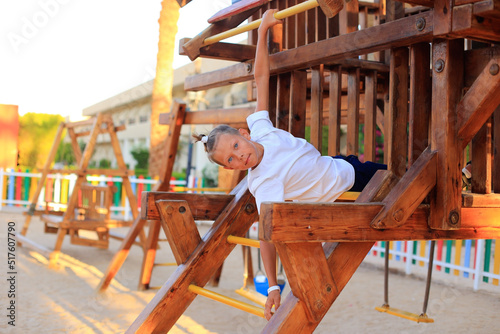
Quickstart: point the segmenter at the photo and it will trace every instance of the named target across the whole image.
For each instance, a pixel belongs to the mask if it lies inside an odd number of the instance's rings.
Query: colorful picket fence
[[[481,282],[488,283],[498,286],[500,278],[500,243],[495,240],[437,240],[435,248],[433,272],[440,272],[454,276],[459,276],[471,280],[473,285],[474,290],[479,290]],[[390,266],[396,262],[404,266],[405,274],[411,274],[414,272],[416,267],[427,267],[429,259],[431,241],[396,241],[390,243],[389,250],[389,256]],[[368,256],[384,258],[386,255],[386,247],[385,242],[377,242]]]
[[[30,205],[30,201],[36,189],[41,173],[32,173],[28,170],[23,170],[5,169],[0,168],[0,211],[6,207],[19,207],[20,211]],[[37,209],[44,209],[48,202],[51,209],[59,211],[63,211],[75,184],[76,180],[76,175],[49,174],[43,187],[38,199],[37,204]],[[114,194],[112,210],[114,215],[121,215],[126,220],[131,219],[131,212],[128,199],[122,188],[122,178],[118,177],[109,177],[97,175],[88,175],[87,180],[90,184],[115,186],[116,190]],[[139,209],[141,204],[140,197],[142,192],[151,190],[153,185],[157,184],[159,180],[155,180],[148,177],[138,176],[140,177],[130,176],[130,180],[133,192],[137,199]],[[171,185],[175,187],[181,186],[186,186],[185,180],[171,180]]]

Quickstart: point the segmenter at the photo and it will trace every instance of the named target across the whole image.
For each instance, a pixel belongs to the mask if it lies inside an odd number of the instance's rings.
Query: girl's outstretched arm
[[[274,13],[278,11],[277,9],[270,9],[265,12],[262,18],[262,21],[258,29],[258,37],[256,49],[256,54],[254,64],[254,77],[256,82],[257,96],[257,102],[256,111],[264,110],[268,110],[269,92],[269,79],[270,75],[269,64],[269,58],[267,42],[268,29],[275,25],[283,22],[274,18]]]

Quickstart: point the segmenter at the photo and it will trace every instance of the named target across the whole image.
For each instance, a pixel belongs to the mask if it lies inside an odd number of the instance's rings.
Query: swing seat
[[[417,314],[405,311],[395,308],[390,307],[387,305],[383,305],[379,307],[374,307],[377,311],[386,313],[403,318],[414,321],[418,323],[433,323],[434,321],[433,319],[428,317],[427,315],[423,313],[419,315]]]

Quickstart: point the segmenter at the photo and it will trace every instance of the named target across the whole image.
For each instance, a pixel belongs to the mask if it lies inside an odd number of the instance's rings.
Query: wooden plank
[[[431,198],[431,213],[429,226],[434,229],[452,229],[460,227],[461,188],[461,163],[462,149],[459,145],[457,129],[456,105],[460,98],[463,82],[463,40],[435,40],[433,44],[432,57],[433,70],[432,87],[432,103],[431,126],[431,149],[438,151],[437,175],[436,192]]]
[[[183,124],[232,124],[245,123],[247,117],[255,111],[255,107],[243,107],[239,108],[234,108],[214,109],[199,111],[186,111],[184,118]],[[165,125],[169,125],[172,120],[172,116],[171,113],[161,113],[159,119],[159,124]]]
[[[204,58],[212,58],[222,60],[242,62],[254,58],[256,49],[255,45],[240,44],[234,43],[223,42],[220,42],[205,46],[204,46],[199,49],[199,57]],[[192,38],[184,38],[180,40],[179,44],[183,45],[189,42]],[[185,53],[183,48],[180,48],[179,54],[181,55],[188,56]]]
[[[359,121],[360,91],[360,72],[358,68],[348,70],[348,85],[347,98],[348,102],[347,109],[347,147],[346,149],[347,155],[359,155]]]
[[[432,189],[436,183],[436,152],[432,152],[427,148],[404,175],[398,183],[383,200],[384,208],[376,215],[371,224],[372,228],[382,229],[402,226]]]
[[[434,36],[438,36],[447,34],[452,31],[452,18],[454,2],[453,0],[434,0]]]
[[[141,272],[138,287],[139,291],[146,290],[150,288],[150,283],[158,246],[158,242],[161,225],[160,221],[149,221],[148,236],[146,242],[144,246],[145,250],[143,254],[143,258],[141,268]],[[169,239],[169,243],[171,246],[171,242]]]
[[[290,115],[290,110],[291,86],[291,73],[285,73],[278,75],[278,84],[277,101],[276,118],[276,122],[277,128],[289,131],[290,121],[289,119]]]
[[[322,131],[323,97],[323,91],[324,69],[323,65],[319,65],[321,66],[312,67],[311,70],[312,75],[311,80],[311,101],[310,124],[311,130],[310,143],[315,147],[321,152],[322,147]]]
[[[483,1],[480,1],[474,2],[474,6],[473,13],[476,15],[483,17],[500,18],[500,1],[498,0],[487,0]]]
[[[328,122],[328,154],[331,156],[340,155],[340,142],[341,132],[340,128],[341,122],[341,112],[342,90],[342,66],[336,66],[330,69],[329,97]]]
[[[193,61],[198,57],[200,53],[200,49],[203,45],[204,41],[207,37],[213,36],[224,31],[231,29],[237,26],[259,9],[255,8],[233,16],[225,20],[211,24],[204,30],[195,37],[190,40],[185,44],[181,45],[180,48],[183,52],[185,54]]]
[[[232,4],[232,5],[222,9],[213,15],[208,19],[208,23],[214,23],[228,18],[235,15],[257,7],[259,7],[271,1],[272,0],[241,0]]]
[[[160,173],[160,183],[167,189],[159,189],[161,190],[168,191],[170,186],[170,182],[169,181],[171,177],[174,163],[179,141],[181,128],[184,119],[184,115],[186,110],[186,104],[179,100],[175,100],[172,106],[171,119],[165,145],[165,159],[162,165],[162,169]]]
[[[432,22],[433,12],[429,11],[392,22],[372,27],[346,35],[342,35],[297,48],[270,55],[270,75],[302,69],[322,64],[331,64],[342,59],[356,57],[363,54],[384,50],[388,48],[408,45],[431,40],[433,27]],[[185,90],[204,90],[224,85],[251,80],[254,72],[248,73],[248,65],[253,66],[252,60],[230,66],[222,70],[200,74],[194,77],[188,77],[185,81]],[[417,19],[426,21],[425,27],[421,31],[414,29]],[[378,38],[385,35],[383,39]]]
[[[475,11],[475,5],[469,4],[453,8],[453,19],[452,30],[448,35],[457,38],[469,38],[479,40],[496,42],[500,41],[500,32],[498,28],[500,21],[500,17],[481,17]],[[498,11],[494,11],[489,14],[499,15]],[[488,15],[488,12],[484,12],[484,15]]]
[[[485,194],[467,193],[462,193],[462,207],[473,208],[491,208],[500,207],[500,194],[496,193]]]
[[[262,206],[262,213],[265,205],[268,213],[272,213],[268,220],[272,222],[272,227],[267,229],[261,239],[276,242],[322,242],[343,241],[348,242],[394,240],[433,240],[496,239],[500,234],[499,207],[461,208],[462,224],[461,229],[451,230],[437,230],[429,229],[427,223],[430,212],[428,205],[421,205],[404,224],[396,229],[378,230],[371,228],[369,222],[383,207],[381,203],[366,204],[338,203],[267,203]],[[351,219],[344,219],[348,214]]]
[[[458,104],[456,108],[457,118],[458,135],[462,141],[462,148],[464,148],[492,114],[500,103],[500,55],[491,59]]]
[[[305,137],[306,110],[307,90],[307,75],[306,71],[296,71],[292,72],[290,88],[291,95],[290,98],[290,133],[296,137],[303,138]]]
[[[336,291],[336,284],[328,267],[327,260],[321,243],[276,243],[275,245],[287,274],[287,279],[293,294],[304,303],[308,318],[310,322],[319,322],[327,312],[335,297],[339,293]]]
[[[202,241],[189,206],[187,201],[169,200],[160,200],[156,202],[156,204],[161,216],[161,221],[163,229],[168,240],[173,254],[178,265],[185,263],[190,256]]]
[[[364,131],[364,161],[375,161],[376,157],[376,122],[377,106],[376,102],[377,96],[377,71],[366,73],[365,78],[365,108]]]
[[[400,177],[405,173],[406,169],[408,142],[407,132],[408,116],[408,78],[409,70],[408,66],[409,56],[409,49],[405,47],[391,50],[390,62],[391,66],[389,89],[389,109],[386,118],[386,126],[391,127],[388,137],[388,145],[386,149],[388,156],[388,169],[392,170],[396,176]]]
[[[430,68],[430,43],[421,43],[410,46],[410,76],[409,111],[409,132],[408,163],[410,167],[418,157],[428,145],[429,141],[429,125],[432,95]]]
[[[339,19],[339,27],[341,35],[347,34],[358,30],[359,18],[359,7],[358,0],[352,0],[350,1],[346,1],[344,6],[342,10],[338,13]]]
[[[472,140],[471,151],[472,149],[472,159],[473,163],[472,166],[471,191],[474,193],[487,194],[491,193],[491,187],[492,179],[491,181],[492,161],[492,143],[491,124],[491,120],[488,120],[477,133]]]
[[[242,181],[234,191],[234,198],[223,213],[218,218],[210,230],[204,237],[204,242],[196,249],[183,266],[179,266],[128,329],[125,333],[167,333],[197,295],[188,291],[188,285],[193,284],[203,287],[233,249],[235,244],[220,241],[229,235],[243,236],[257,217],[257,212],[254,199],[246,187],[246,181]]]
[[[143,192],[141,198],[142,201],[141,206],[141,218],[147,220],[161,220],[161,217],[156,205],[156,202],[162,200],[179,200],[186,201],[188,204],[195,220],[215,220],[229,203],[232,201],[235,195],[214,194],[176,193],[159,191],[160,192]]]

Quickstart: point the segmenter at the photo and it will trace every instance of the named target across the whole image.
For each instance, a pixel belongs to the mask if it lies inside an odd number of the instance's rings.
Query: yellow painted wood
[[[429,317],[425,314],[420,314],[420,315],[387,306],[383,306],[374,308],[378,311],[386,313],[403,318],[414,321],[418,323],[422,322],[423,323],[432,323],[435,321],[431,318],[427,318]]]
[[[191,292],[209,298],[213,300],[221,302],[225,304],[239,309],[244,311],[264,318],[264,309],[237,300],[217,293],[213,291],[199,287],[195,285],[191,284],[187,289]]]
[[[461,261],[461,260],[462,240],[455,240],[455,265],[459,266]],[[460,272],[458,269],[454,269],[454,275],[458,276]]]
[[[203,43],[203,46],[211,45],[220,41],[239,34],[256,29],[260,26],[262,19],[259,19],[242,26],[237,27],[215,35],[206,38]],[[318,0],[309,0],[283,10],[277,12],[273,15],[277,19],[283,19],[305,11],[319,6]]]
[[[254,247],[258,248],[260,247],[260,243],[259,240],[252,239],[234,236],[232,235],[231,235],[227,237],[227,242],[241,245],[246,246]]]
[[[244,297],[255,303],[264,307],[266,302],[266,297],[263,295],[254,290],[247,288],[241,287],[243,288],[234,291],[243,297]]]

